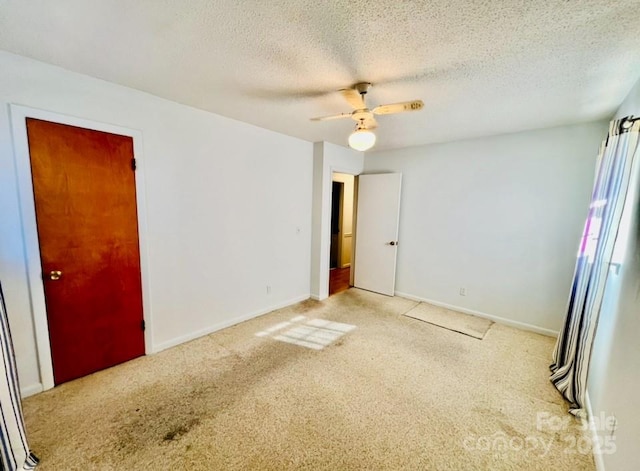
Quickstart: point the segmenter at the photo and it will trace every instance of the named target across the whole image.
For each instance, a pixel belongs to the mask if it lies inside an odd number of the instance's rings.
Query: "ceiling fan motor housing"
[[[372,118],[372,114],[370,110],[366,108],[359,110],[355,110],[352,114],[352,119],[358,122],[371,118]]]

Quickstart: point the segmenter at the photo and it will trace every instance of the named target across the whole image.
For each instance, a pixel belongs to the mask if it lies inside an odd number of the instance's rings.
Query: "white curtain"
[[[631,177],[638,169],[640,158],[638,146],[640,131],[640,120],[630,117],[610,122],[609,133],[598,158],[592,198],[579,249],[564,327],[560,332],[553,356],[551,381],[571,404],[570,413],[585,417],[587,380],[592,348],[608,275]]]
[[[32,470],[38,464],[38,460],[30,451],[27,442],[23,419],[19,385],[18,380],[14,352],[1,285],[0,286],[0,375],[3,379],[0,383],[0,463],[3,471],[26,470]]]

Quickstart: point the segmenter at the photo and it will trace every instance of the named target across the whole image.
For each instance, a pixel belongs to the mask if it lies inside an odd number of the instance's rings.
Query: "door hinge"
[[[146,327],[146,325],[145,320],[142,320],[141,323],[141,330],[144,331],[145,331]]]
[[[131,160],[131,167],[134,172],[137,168],[136,160],[137,159],[133,158]]]

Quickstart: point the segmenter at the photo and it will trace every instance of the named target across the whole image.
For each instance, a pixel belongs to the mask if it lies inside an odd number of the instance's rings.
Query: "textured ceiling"
[[[402,147],[586,121],[611,116],[640,75],[640,0],[489,0],[483,1],[313,0],[90,0],[0,0],[0,48],[19,54],[311,141],[325,140],[345,146],[353,121],[309,122],[311,117],[351,110],[335,91],[362,80],[374,83],[367,100],[370,106],[422,98],[426,109],[417,113],[379,117],[378,149]]]

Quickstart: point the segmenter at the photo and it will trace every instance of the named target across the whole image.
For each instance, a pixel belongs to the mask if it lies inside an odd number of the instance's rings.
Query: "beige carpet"
[[[467,335],[479,339],[483,339],[493,322],[487,319],[466,314],[430,304],[422,302],[403,315],[427,322],[443,328]]]
[[[548,366],[554,339],[494,324],[482,341],[402,316],[417,303],[351,289],[322,302],[307,301],[149,357],[145,357],[64,385],[23,401],[30,443],[41,459],[40,470],[569,470],[594,470],[592,457],[569,447],[582,434],[573,419],[560,431],[550,425],[549,417],[568,418],[566,405],[548,381]],[[274,338],[279,336],[327,346],[317,350]],[[545,418],[537,427],[537,413]]]

